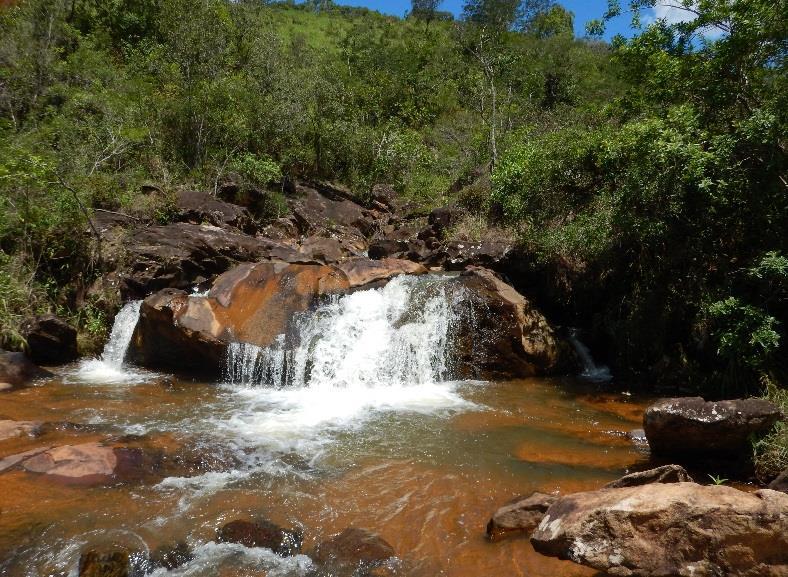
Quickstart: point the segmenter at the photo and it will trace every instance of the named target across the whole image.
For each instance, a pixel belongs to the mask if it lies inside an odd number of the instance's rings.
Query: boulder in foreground
[[[700,397],[685,397],[661,400],[648,408],[644,415],[644,428],[652,453],[669,456],[718,456],[726,459],[740,460],[751,455],[750,440],[752,436],[766,433],[783,417],[778,407],[766,400],[754,398],[709,402]]]
[[[788,575],[788,495],[767,489],[749,493],[725,486],[704,486],[693,483],[656,483],[647,485],[577,493],[560,498],[548,510],[530,541],[539,553],[572,561],[618,577],[717,577],[783,577]]]
[[[22,386],[37,378],[51,376],[51,374],[35,365],[24,353],[0,351],[0,390]]]

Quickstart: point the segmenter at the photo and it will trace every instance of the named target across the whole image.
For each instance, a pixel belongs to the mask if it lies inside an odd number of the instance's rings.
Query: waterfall
[[[588,347],[578,339],[578,329],[571,328],[569,334],[569,339],[582,363],[584,367],[579,377],[595,382],[606,382],[611,381],[613,377],[608,367],[604,365],[597,365],[594,360]]]
[[[118,313],[115,318],[109,339],[104,348],[101,359],[104,363],[117,369],[121,368],[131,341],[134,330],[138,322],[142,301],[138,300],[126,303]]]
[[[263,348],[246,343],[234,343],[229,346],[226,368],[226,380],[233,385],[322,389],[417,385],[440,382],[450,378],[450,335],[455,318],[455,306],[445,278],[400,276],[389,282],[385,287],[360,291],[333,298],[313,311],[301,314],[295,321],[292,339],[280,334],[271,346]]]
[[[142,300],[127,302],[116,315],[110,335],[100,358],[83,361],[80,365],[76,375],[81,380],[93,382],[102,382],[113,383],[139,380],[143,377],[142,373],[125,369],[123,363],[139,318]]]

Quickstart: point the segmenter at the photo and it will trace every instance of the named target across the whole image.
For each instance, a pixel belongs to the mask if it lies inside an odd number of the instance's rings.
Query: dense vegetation
[[[3,347],[24,346],[17,327],[26,316],[49,308],[75,316],[85,330],[102,331],[101,310],[83,295],[101,269],[86,219],[93,209],[117,210],[159,223],[171,218],[172,192],[181,185],[213,190],[228,172],[239,173],[253,185],[271,188],[271,217],[285,209],[276,182],[296,178],[320,178],[343,183],[363,198],[376,183],[388,183],[425,209],[454,201],[494,226],[506,226],[522,243],[523,266],[544,280],[543,295],[567,322],[586,327],[621,375],[713,388],[719,394],[785,381],[785,322],[788,317],[788,186],[786,182],[786,25],[784,1],[752,0],[689,2],[698,17],[687,23],[652,22],[630,40],[575,39],[572,14],[552,1],[469,0],[461,21],[439,11],[439,2],[415,1],[412,17],[400,20],[363,9],[339,7],[326,0],[302,3],[211,0],[26,0],[0,11],[0,314]],[[654,1],[634,0],[623,8],[612,4],[608,19],[625,10],[636,17]],[[590,33],[600,33],[605,19],[590,24]]]

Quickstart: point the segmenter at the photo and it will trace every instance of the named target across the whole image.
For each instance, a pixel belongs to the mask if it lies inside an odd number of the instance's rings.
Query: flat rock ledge
[[[788,495],[767,489],[749,493],[725,486],[704,486],[693,483],[659,483],[578,493],[562,497],[552,504],[530,539],[535,550],[545,555],[572,561],[617,577],[788,577]]]

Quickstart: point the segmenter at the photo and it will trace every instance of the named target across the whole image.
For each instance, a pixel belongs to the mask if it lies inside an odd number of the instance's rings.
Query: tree
[[[435,19],[438,8],[442,2],[442,0],[411,0],[411,10],[410,15],[415,18],[425,20],[428,24]]]
[[[523,14],[523,5],[522,0],[467,0],[464,5],[463,12],[463,19],[473,25],[499,33],[511,29],[521,18]]]

